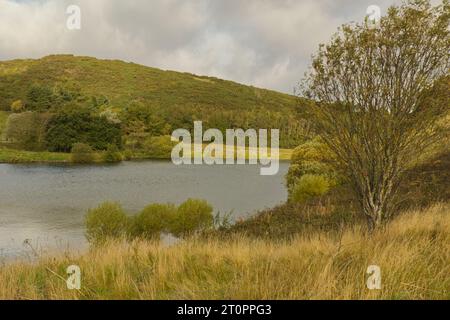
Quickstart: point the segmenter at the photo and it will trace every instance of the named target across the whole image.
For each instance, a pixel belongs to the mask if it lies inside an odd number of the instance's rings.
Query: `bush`
[[[122,155],[119,150],[119,149],[116,145],[112,144],[110,144],[107,149],[105,154],[104,155],[104,161],[107,162],[111,163],[118,162],[122,161]]]
[[[85,218],[86,232],[86,236],[89,242],[94,243],[100,243],[109,238],[119,238],[125,236],[128,228],[128,218],[120,205],[115,203],[105,203],[97,208],[89,210]]]
[[[139,214],[133,218],[130,228],[130,236],[138,238],[151,239],[151,240],[155,239],[159,240],[161,233],[169,231],[171,223],[175,218],[177,214],[177,209],[175,206],[168,204],[152,204],[147,207]]]
[[[170,159],[172,150],[176,143],[172,142],[170,136],[161,136],[159,137],[152,137],[147,140],[144,145],[144,149],[147,156],[152,158],[159,159]]]
[[[301,177],[298,181],[293,188],[291,195],[291,200],[295,202],[303,202],[311,198],[323,195],[329,191],[330,187],[330,182],[328,178],[324,176],[318,175],[306,174]]]
[[[10,108],[13,113],[19,113],[23,111],[24,111],[24,105],[22,101],[23,100],[16,100],[11,104],[11,108]]]
[[[196,232],[207,229],[213,226],[214,219],[213,214],[213,209],[206,201],[202,200],[193,199],[189,199],[178,207],[177,213],[171,224],[170,228],[170,232],[174,235],[178,237],[185,237],[190,235]]]
[[[94,160],[94,156],[92,148],[89,145],[81,143],[77,143],[73,145],[71,152],[72,153],[71,158],[72,162],[77,163],[92,163]]]
[[[133,152],[130,150],[125,150],[123,153],[123,159],[127,161],[132,160],[133,158]]]
[[[286,184],[288,188],[290,199],[294,190],[300,178],[308,174],[311,175],[322,176],[327,179],[330,184],[329,187],[332,187],[338,184],[340,179],[334,167],[334,160],[332,152],[320,140],[316,139],[301,145],[294,150],[291,161],[291,165],[288,173],[286,176]]]

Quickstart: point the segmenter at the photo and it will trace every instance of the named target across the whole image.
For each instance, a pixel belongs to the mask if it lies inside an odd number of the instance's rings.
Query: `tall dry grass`
[[[393,221],[386,229],[369,236],[360,230],[346,230],[339,236],[322,233],[303,235],[290,242],[274,242],[236,237],[227,241],[194,239],[168,247],[148,242],[111,242],[101,248],[93,248],[84,255],[78,256],[63,254],[57,257],[42,258],[38,263],[15,263],[2,266],[0,270],[0,299],[7,299],[450,299],[450,205],[439,204],[424,211],[410,212]],[[78,264],[82,271],[82,287],[80,291],[68,290],[65,283],[67,265]],[[382,272],[382,289],[370,291],[366,286],[366,270],[369,265],[379,265]]]

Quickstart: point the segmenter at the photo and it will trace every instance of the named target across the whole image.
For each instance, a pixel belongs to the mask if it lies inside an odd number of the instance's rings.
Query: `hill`
[[[35,94],[35,88],[44,89],[49,92],[62,91],[65,97],[74,96],[86,102],[91,102],[102,110],[109,108],[118,112],[135,110],[137,105],[141,111],[152,113],[147,117],[153,119],[148,122],[163,124],[161,132],[152,132],[154,128],[144,128],[153,135],[163,135],[176,128],[185,128],[190,129],[194,120],[203,120],[208,127],[221,129],[241,127],[245,128],[281,128],[281,146],[286,147],[296,146],[301,139],[304,129],[299,121],[301,117],[298,106],[298,100],[293,96],[269,90],[261,89],[211,77],[197,76],[192,74],[161,70],[136,64],[115,60],[101,60],[89,57],[78,57],[71,55],[54,55],[35,60],[16,60],[0,62],[0,110],[9,110],[14,101],[21,101],[26,107],[34,105],[30,102]],[[52,108],[58,108],[58,103],[52,102]]]
[[[101,60],[89,57],[77,57],[70,55],[53,55],[36,60],[17,60],[0,62],[0,105],[2,109],[8,108],[13,101],[19,99],[25,99],[27,90],[31,84],[36,83],[52,86],[58,83],[80,88],[84,94],[91,96],[103,95],[109,98],[112,103],[124,106],[134,99],[141,99],[167,107],[180,104],[189,105],[194,104],[199,105],[218,106],[229,109],[235,109],[259,107],[276,110],[294,106],[295,100],[291,96],[276,92],[243,85],[233,82],[210,77],[197,76],[192,74],[161,70],[136,64],[115,60]]]

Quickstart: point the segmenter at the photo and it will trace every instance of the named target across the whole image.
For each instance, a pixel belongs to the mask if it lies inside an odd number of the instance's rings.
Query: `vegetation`
[[[89,210],[85,222],[87,230],[87,237],[90,242],[95,244],[102,243],[109,239],[146,239],[159,240],[162,233],[171,234],[181,238],[185,238],[213,228],[214,217],[212,208],[205,200],[189,199],[177,207],[170,204],[151,204],[136,215],[128,215],[124,211],[118,204],[104,203],[95,209]]]
[[[5,141],[19,148],[32,151],[42,151],[46,149],[46,142],[44,138],[47,123],[50,117],[49,114],[44,113],[24,112],[22,113],[15,113],[10,115],[7,119],[3,134],[3,137]]]
[[[152,204],[147,207],[140,213],[132,218],[130,236],[142,239],[159,240],[162,233],[170,233],[172,228],[172,224],[175,220],[177,215],[177,210],[176,206],[168,204]]]
[[[114,144],[110,144],[107,149],[105,153],[103,158],[105,162],[109,163],[113,163],[122,161],[123,157],[118,147]]]
[[[128,218],[121,206],[116,203],[109,203],[107,202],[94,209],[89,210],[85,218],[86,230],[86,236],[89,241],[93,243],[98,243],[106,241],[109,238],[118,238],[123,236],[128,231]]]
[[[334,164],[335,161],[332,153],[324,143],[317,139],[302,144],[296,148],[294,150],[291,157],[291,164],[287,175],[286,176],[286,183],[289,193],[289,197],[290,199],[301,178],[306,175],[311,175],[320,176],[324,179],[330,188],[338,183],[338,176]]]
[[[302,108],[298,108],[298,104],[305,105],[306,101],[299,101],[293,96],[242,85],[233,82],[207,77],[201,77],[190,74],[165,71],[120,61],[99,60],[94,58],[65,55],[55,55],[36,60],[19,60],[0,62],[0,110],[10,111],[12,104],[20,100],[23,106],[22,110],[40,113],[50,113],[59,117],[62,126],[69,126],[59,114],[63,113],[66,118],[68,112],[86,108],[95,122],[97,117],[104,118],[120,127],[124,144],[132,150],[141,149],[148,138],[170,135],[173,130],[180,128],[192,130],[194,121],[201,119],[206,127],[219,129],[223,131],[230,128],[281,128],[281,146],[287,148],[294,147],[305,140],[309,131],[309,126],[302,113]],[[51,143],[56,137],[57,145],[49,145],[49,150],[68,151],[73,143],[78,142],[88,143],[96,149],[105,149],[107,145],[101,141],[101,146],[96,146],[95,141],[101,140],[102,136],[93,134],[89,140],[72,139],[74,134],[71,130],[67,136],[61,128],[46,140]],[[116,140],[109,138],[108,143],[116,143]]]
[[[175,218],[172,223],[170,230],[172,234],[178,237],[188,237],[196,232],[205,230],[210,229],[213,225],[213,209],[206,201],[202,200],[193,199],[189,199],[179,206]]]
[[[51,118],[47,126],[46,139],[48,147],[50,151],[58,151],[65,152],[69,151],[74,143],[85,143],[90,145],[96,150],[105,150],[109,145],[114,144],[121,147],[121,133],[119,125],[111,122],[105,117],[92,115],[88,110],[82,110],[78,109],[73,111],[59,113]]]
[[[448,244],[450,240],[450,218],[448,205],[436,205],[424,211],[416,211],[400,216],[383,230],[374,231],[368,242],[368,235],[357,228],[347,228],[338,236],[318,231],[298,236],[288,241],[272,241],[253,239],[241,236],[232,237],[225,241],[218,239],[194,239],[166,247],[157,242],[141,241],[126,242],[120,241],[110,241],[101,246],[92,248],[85,254],[80,256],[72,253],[64,253],[58,256],[44,257],[34,264],[24,262],[8,264],[0,269],[0,299],[450,299],[450,266],[448,262]],[[74,264],[80,266],[82,274],[81,290],[66,290],[66,268]],[[380,266],[382,273],[382,289],[370,291],[366,287],[367,269],[371,264]]]
[[[79,163],[81,164],[86,163],[90,163],[94,162],[94,156],[92,148],[89,145],[81,143],[77,143],[73,145],[71,152],[71,159],[73,163]]]
[[[43,163],[41,162],[50,163],[63,163],[71,161],[71,154],[67,153],[41,152],[34,152],[3,148],[0,147],[0,163]]]
[[[19,113],[23,111],[24,109],[24,105],[22,101],[23,100],[15,100],[11,105],[11,111],[15,113]]]
[[[361,211],[367,220],[369,228],[374,229],[392,217],[396,211],[396,196],[409,162],[420,154],[423,149],[440,137],[439,122],[448,112],[450,97],[448,72],[450,64],[450,32],[448,28],[450,20],[450,3],[446,1],[434,8],[428,0],[421,0],[406,3],[399,7],[390,8],[387,15],[381,19],[380,27],[372,28],[365,24],[346,25],[334,36],[329,45],[321,46],[312,63],[312,69],[305,81],[304,94],[315,101],[309,109],[318,134],[333,153],[339,166],[357,197]]]
[[[0,111],[0,140],[4,140],[2,139],[1,139],[3,132],[4,129],[6,125],[7,120],[9,116],[9,113],[4,111]]]
[[[81,163],[95,161],[117,162],[124,158],[169,158],[173,144],[168,136],[175,127],[191,128],[194,119],[203,118],[209,127],[282,128],[283,144],[297,149],[281,151],[281,157],[293,158],[286,179],[290,199],[286,203],[230,225],[226,218],[214,217],[212,207],[204,200],[190,199],[178,206],[167,204],[151,204],[135,215],[128,214],[119,204],[105,203],[86,214],[86,237],[92,245],[84,255],[65,253],[58,257],[40,256],[36,263],[11,263],[0,268],[0,299],[385,299],[450,299],[449,257],[450,227],[450,155],[449,74],[449,1],[433,8],[426,0],[417,0],[390,9],[377,28],[364,24],[344,25],[327,46],[322,46],[313,61],[312,70],[305,82],[305,95],[315,101],[299,99],[298,104],[307,107],[308,114],[296,108],[293,97],[216,79],[156,70],[122,62],[70,56],[52,56],[41,59],[0,63],[0,107],[13,113],[0,112],[0,128],[7,143],[27,149],[67,151],[72,148],[71,161]],[[82,289],[77,291],[66,290],[66,268],[74,263],[82,269]],[[37,153],[0,149],[0,159],[44,157],[69,157],[64,153]],[[369,265],[381,266],[382,290],[369,291],[366,287],[366,270]],[[168,246],[159,241],[163,233],[175,235],[180,241]]]
[[[319,175],[305,174],[299,179],[294,188],[291,195],[291,200],[297,202],[303,202],[314,197],[325,195],[329,191],[330,187],[330,183],[326,176]]]

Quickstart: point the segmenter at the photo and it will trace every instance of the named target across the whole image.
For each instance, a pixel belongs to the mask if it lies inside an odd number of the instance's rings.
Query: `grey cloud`
[[[378,4],[383,12],[395,1],[317,0],[165,0],[154,1],[136,0],[121,1],[117,0],[62,0],[20,1],[0,0],[0,60],[29,57],[35,58],[54,53],[68,53],[126,60],[160,68],[209,75],[290,93],[309,65],[311,55],[320,43],[326,41],[342,23],[363,19],[367,7],[372,4]],[[70,4],[80,5],[82,12],[82,30],[70,31],[65,28],[65,9]]]

